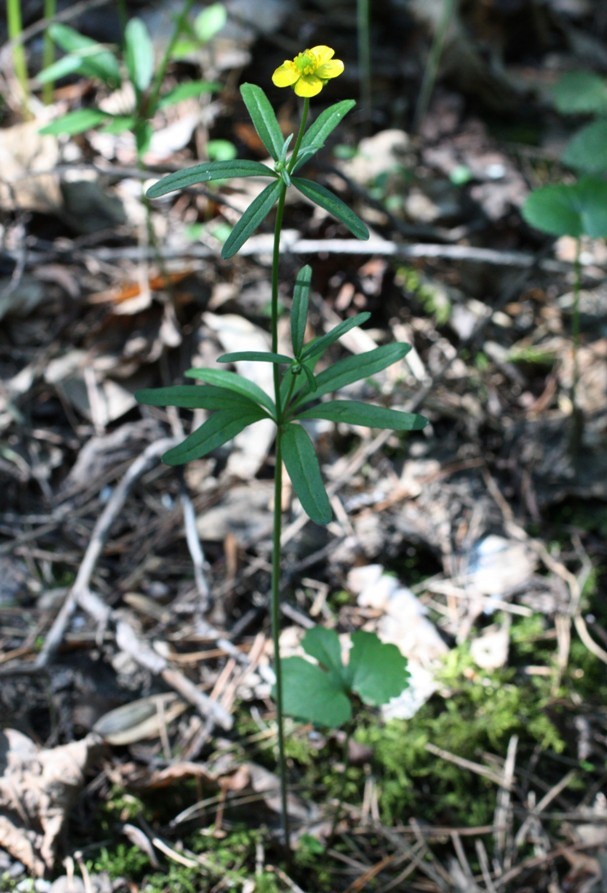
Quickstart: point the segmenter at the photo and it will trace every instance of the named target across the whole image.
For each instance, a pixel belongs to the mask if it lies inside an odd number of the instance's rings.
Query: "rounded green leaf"
[[[343,665],[341,657],[341,646],[338,635],[335,630],[320,626],[316,626],[306,631],[301,643],[306,653],[315,658],[323,668],[334,673],[341,679],[343,675]]]
[[[390,699],[399,695],[408,687],[410,674],[407,669],[407,660],[396,645],[383,643],[374,632],[357,631],[352,634],[352,648],[350,652],[347,673],[350,688],[359,695],[366,704],[376,706],[386,704]]]
[[[602,174],[607,173],[607,120],[598,120],[584,127],[570,140],[562,156],[563,163],[576,170],[589,174]]]
[[[607,112],[607,81],[602,77],[590,71],[578,71],[565,74],[555,86],[553,92],[553,96],[556,108],[564,114],[601,114]]]
[[[548,186],[534,191],[529,195],[522,209],[523,218],[531,225],[551,235],[560,236],[568,235],[577,238],[584,236],[594,238],[607,237],[607,181],[597,177],[586,177],[573,184],[560,184]]]
[[[335,679],[319,667],[300,657],[292,657],[281,660],[283,696],[283,709],[286,714],[300,720],[331,728],[338,728],[351,720],[352,710],[349,698]]]

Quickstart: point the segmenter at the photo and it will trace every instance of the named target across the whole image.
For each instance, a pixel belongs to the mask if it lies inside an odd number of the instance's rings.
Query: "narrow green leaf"
[[[363,312],[341,322],[327,333],[314,339],[307,344],[301,355],[302,359],[316,360],[324,353],[329,346],[338,341],[341,337],[354,328],[360,326],[370,318],[371,314],[368,312]]]
[[[369,232],[366,226],[354,212],[339,198],[324,186],[303,178],[295,177],[292,180],[294,186],[306,197],[322,208],[346,226],[354,236],[362,240],[369,239]]]
[[[175,386],[146,389],[142,389],[135,392],[135,399],[141,404],[161,407],[170,406],[193,409],[220,410],[230,408],[258,408],[258,403],[247,396],[222,387],[218,387],[211,385],[198,386],[192,385],[179,385]]]
[[[286,714],[303,721],[330,728],[338,728],[351,720],[352,710],[350,700],[333,678],[319,667],[299,656],[281,660],[283,691],[283,707]]]
[[[264,220],[278,199],[281,189],[285,188],[283,183],[278,179],[266,186],[263,190],[250,204],[234,227],[223,246],[221,254],[224,259],[232,257],[242,246]]]
[[[360,425],[372,428],[385,428],[397,431],[410,431],[423,429],[429,421],[419,414],[395,410],[359,401],[343,400],[331,400],[305,410],[297,415],[297,419],[322,419],[354,425]]]
[[[407,669],[407,660],[396,645],[381,642],[376,634],[363,631],[355,631],[351,637],[352,643],[347,670],[347,681],[351,689],[359,694],[364,703],[374,706],[386,704],[390,699],[399,695],[408,687],[410,675]]]
[[[217,362],[228,363],[235,363],[243,361],[259,362],[263,362],[275,364],[292,364],[293,358],[286,355],[277,353],[260,351],[240,351],[223,354],[217,358]]]
[[[204,8],[196,17],[194,24],[194,30],[197,37],[203,44],[208,42],[220,32],[227,22],[227,11],[223,3],[212,3]]]
[[[48,66],[36,75],[36,79],[38,83],[43,84],[56,81],[79,71],[83,62],[79,56],[71,55],[67,55]]]
[[[136,126],[137,120],[134,115],[115,115],[108,119],[107,119],[102,128],[102,133],[119,134],[129,130],[134,131]]]
[[[93,108],[84,108],[69,113],[41,128],[39,132],[43,135],[74,135],[84,132],[97,126],[103,122],[107,122],[112,120],[112,115]]]
[[[206,382],[209,384],[224,388],[241,395],[264,407],[272,417],[275,417],[275,409],[274,402],[266,392],[255,383],[244,378],[232,371],[203,368],[194,368],[185,372],[185,376]]]
[[[394,343],[383,345],[365,353],[350,356],[339,361],[316,376],[316,390],[312,393],[301,394],[294,402],[298,405],[320,397],[326,394],[373,375],[403,358],[411,348],[409,344]]]
[[[275,161],[279,160],[284,141],[277,119],[271,104],[261,87],[246,82],[240,87],[240,91],[256,131],[268,153]]]
[[[343,100],[326,109],[317,117],[304,134],[300,147],[298,158],[294,170],[298,170],[311,155],[307,150],[317,146],[315,151],[324,145],[325,141],[331,132],[338,126],[345,116],[356,104],[354,100]]]
[[[163,95],[158,102],[158,108],[162,109],[176,104],[184,100],[191,98],[195,98],[205,93],[215,92],[221,89],[221,85],[215,82],[211,82],[202,80],[183,82]]]
[[[298,273],[296,278],[291,313],[291,335],[293,351],[296,357],[299,357],[303,347],[308,314],[310,289],[312,270],[309,265],[305,265]]]
[[[300,424],[289,424],[284,430],[282,437],[282,451],[284,462],[295,492],[308,516],[316,523],[322,525],[326,524],[331,520],[332,510],[325,490],[317,457],[310,437]]]
[[[141,19],[134,17],[127,22],[124,34],[125,38],[125,60],[130,80],[138,93],[144,93],[149,87],[152,79],[154,68],[154,52],[148,29]]]
[[[182,170],[171,173],[149,188],[146,193],[149,198],[156,198],[174,191],[210,181],[235,177],[270,176],[275,178],[274,172],[264,164],[255,161],[234,159],[227,161],[210,161]]]
[[[169,465],[180,465],[192,460],[200,458],[232,439],[249,425],[265,417],[265,413],[258,407],[247,410],[239,408],[220,410],[214,413],[198,428],[179,445],[166,452],[162,457],[162,461]]]
[[[116,55],[96,41],[61,23],[54,23],[49,26],[49,34],[52,40],[56,43],[67,53],[79,60],[78,71],[87,76],[98,78],[110,86],[118,86],[121,81],[120,67]]]

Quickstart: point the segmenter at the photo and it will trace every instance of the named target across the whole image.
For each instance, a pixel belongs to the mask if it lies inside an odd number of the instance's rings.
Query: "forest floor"
[[[520,210],[532,188],[573,179],[559,157],[580,121],[558,114],[550,93],[562,73],[583,68],[607,73],[607,15],[589,2],[463,4],[451,16],[434,79],[430,62],[445,4],[382,0],[371,11],[369,79],[359,61],[360,27],[352,4],[255,0],[253,21],[247,3],[227,2],[228,23],[212,40],[168,68],[171,85],[201,76],[220,86],[157,115],[151,146],[138,166],[133,137],[94,129],[71,136],[40,135],[42,124],[78,107],[130,101],[78,75],[58,83],[47,106],[36,89],[25,112],[6,43],[0,52],[0,370],[0,885],[3,891],[171,893],[206,890],[457,893],[599,893],[607,891],[607,606],[607,258],[603,239],[581,242],[580,337],[574,338],[575,239],[547,237],[525,223]],[[429,426],[409,435],[322,422],[313,432],[335,515],[325,529],[309,522],[286,487],[282,651],[294,654],[305,629],[317,622],[343,633],[366,629],[397,645],[409,660],[411,688],[382,711],[361,707],[345,753],[343,733],[290,722],[287,727],[293,845],[289,855],[280,848],[268,601],[272,513],[272,440],[262,431],[248,434],[179,470],[160,463],[162,453],[193,426],[192,413],[138,406],[136,389],[180,383],[189,367],[213,364],[223,351],[268,349],[271,220],[229,261],[220,260],[221,244],[253,195],[249,180],[212,184],[153,202],[148,220],[140,194],[161,175],[222,152],[262,161],[265,155],[237,90],[244,81],[260,84],[273,102],[285,134],[298,127],[294,93],[271,86],[273,68],[317,43],[333,45],[346,70],[312,104],[313,114],[341,98],[359,102],[311,166],[313,177],[334,189],[371,228],[370,240],[359,243],[325,213],[289,198],[281,261],[281,298],[287,306],[298,267],[313,265],[310,337],[363,310],[372,318],[333,347],[334,359],[396,340],[413,345],[402,363],[350,389],[350,396],[425,414]],[[87,3],[69,24],[106,43],[119,40],[118,22],[103,4]],[[160,53],[175,4],[134,4]],[[30,74],[39,70],[40,9],[25,6]],[[238,369],[267,388],[263,363]]]

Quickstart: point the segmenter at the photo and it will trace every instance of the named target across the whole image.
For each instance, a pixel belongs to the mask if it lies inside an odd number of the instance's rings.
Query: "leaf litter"
[[[363,798],[350,797],[340,833],[356,855],[344,859],[331,889],[360,890],[374,877],[384,890],[407,882],[412,890],[600,890],[605,886],[603,774],[605,722],[600,673],[606,658],[605,616],[599,598],[605,575],[605,310],[600,243],[587,245],[581,306],[580,401],[584,424],[577,450],[570,439],[570,254],[563,239],[553,246],[560,267],[537,255],[551,246],[523,227],[517,214],[535,172],[524,146],[502,143],[463,101],[483,79],[465,80],[467,67],[487,64],[465,41],[478,29],[493,55],[496,32],[510,40],[512,22],[500,17],[494,31],[479,16],[450,36],[449,58],[467,59],[457,78],[440,86],[416,139],[389,120],[354,159],[327,172],[375,228],[375,255],[341,253],[347,240],[330,250],[338,232],[326,216],[292,204],[292,251],[299,240],[316,259],[312,297],[316,335],[346,315],[371,310],[373,329],[353,330],[334,356],[365,351],[386,341],[389,327],[415,346],[395,376],[377,375],[368,385],[390,408],[422,409],[432,419],[431,431],[404,444],[396,434],[369,434],[344,423],[316,422],[312,430],[328,473],[335,518],[326,532],[303,524],[288,488],[282,496],[293,521],[286,533],[287,617],[299,633],[320,616],[342,634],[374,630],[408,657],[413,686],[404,703],[390,703],[384,717],[406,717],[402,741],[426,734],[425,756],[409,768],[409,783],[424,791],[428,757],[435,779],[455,769],[480,789],[494,817],[487,827],[466,827],[446,797],[440,809],[387,821],[389,775],[378,744],[362,754],[369,773]],[[240,816],[275,824],[275,777],[261,762],[272,742],[271,674],[265,623],[271,496],[263,475],[272,450],[268,438],[247,438],[175,474],[157,464],[161,449],[196,420],[153,408],[138,416],[132,394],[137,388],[173,383],[186,369],[264,339],[267,257],[263,234],[226,277],[213,228],[234,220],[250,182],[221,197],[203,191],[155,212],[169,217],[170,269],[159,272],[122,188],[138,189],[126,150],[85,140],[86,151],[45,137],[33,157],[18,124],[7,119],[0,138],[1,156],[22,167],[2,184],[0,467],[4,496],[1,519],[3,765],[0,843],[15,873],[49,874],[74,847],[73,811],[111,800],[110,785],[140,794],[164,785],[177,796],[183,779],[194,779],[203,794],[169,816],[163,851],[155,849],[141,813],[134,823],[158,861],[182,858],[204,872],[206,863],[183,848],[181,832],[194,815],[228,832]],[[547,680],[544,714],[559,726],[566,759],[518,726],[497,741],[481,739],[469,752],[456,736],[432,740],[431,716],[446,716],[462,690],[508,692],[513,678],[520,689]],[[304,790],[291,803],[301,833],[332,836],[323,799]],[[340,735],[293,728],[293,772],[303,778],[312,747],[335,749]],[[96,210],[92,227],[69,197],[64,164],[83,164]],[[586,22],[583,12],[550,3],[540,13],[550,22]],[[199,144],[218,116],[194,123],[191,102],[177,113]],[[162,149],[190,162],[191,142],[159,132]],[[186,226],[211,221],[196,247],[209,249],[195,264]],[[225,37],[217,70],[229,70],[242,48]],[[89,164],[90,151],[113,159],[110,181]],[[509,102],[519,88],[503,68],[498,84]],[[387,40],[385,64],[397,70],[403,50]],[[98,730],[118,717],[124,728],[114,742]],[[506,720],[479,699],[487,725]],[[449,179],[464,167],[472,177],[469,187]],[[131,303],[126,290],[135,281],[143,300]],[[249,32],[246,53],[264,55]],[[413,28],[409,39],[423,47],[424,33]],[[234,114],[233,100],[224,97],[221,114]]]

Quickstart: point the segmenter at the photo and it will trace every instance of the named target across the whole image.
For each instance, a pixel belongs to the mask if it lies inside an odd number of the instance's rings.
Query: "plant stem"
[[[284,845],[288,851],[290,844],[284,726],[282,671],[280,659],[280,591],[282,512],[282,428],[281,379],[279,365],[273,364],[274,397],[277,415],[277,428],[275,448],[274,491],[272,553],[271,594],[270,615],[276,680],[275,691],[277,718],[278,758],[278,771],[280,783],[281,814]],[[272,351],[277,353],[278,339],[278,314],[280,241],[287,186],[283,183],[279,196],[275,221],[272,266],[271,295],[271,327]]]
[[[56,0],[44,0],[44,17],[47,23],[44,34],[43,43],[43,69],[49,67],[54,61],[55,56],[54,45],[49,32],[49,27],[56,14]],[[54,87],[54,81],[44,82],[42,90],[43,101],[45,105],[50,105],[53,99]]]
[[[22,21],[20,0],[8,0],[7,7],[7,20],[8,36],[12,46],[12,58],[15,75],[22,93],[21,100],[23,115],[29,118],[29,96],[28,77],[25,50],[22,38]]]
[[[443,8],[441,17],[436,27],[423,77],[412,128],[414,133],[418,132],[422,124],[427,111],[437,77],[440,63],[449,27],[456,13],[458,5],[458,0],[443,0]]]
[[[370,5],[369,0],[357,0],[357,26],[358,60],[360,71],[360,96],[362,109],[367,118],[367,123],[370,124],[372,113],[371,55],[370,26]]]
[[[344,767],[338,797],[338,802],[333,819],[328,839],[328,843],[333,839],[341,816],[344,797],[347,780],[347,771],[349,760],[349,746],[353,731],[353,727],[351,723],[346,728],[342,759]]]
[[[281,394],[281,374],[279,365],[273,364],[274,397],[276,408],[277,427],[275,453],[273,527],[272,551],[271,598],[270,612],[276,681],[275,694],[277,717],[278,765],[283,836],[285,848],[289,851],[290,841],[288,810],[288,793],[285,748],[282,671],[280,656],[280,586],[281,564],[282,500],[282,426],[284,422]],[[271,330],[272,352],[278,352],[279,283],[280,244],[287,187],[283,181],[278,199],[274,231],[271,283]],[[289,173],[294,167],[305,130],[309,109],[309,99],[305,97],[300,125],[293,152],[289,164]]]
[[[576,247],[574,265],[574,283],[572,317],[572,376],[570,396],[572,407],[572,426],[570,440],[570,455],[575,461],[581,445],[583,424],[583,416],[578,404],[577,394],[579,383],[579,352],[581,340],[580,327],[580,302],[581,280],[581,239],[579,236],[576,241]]]

